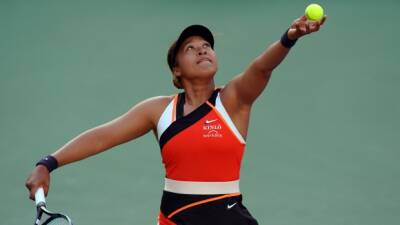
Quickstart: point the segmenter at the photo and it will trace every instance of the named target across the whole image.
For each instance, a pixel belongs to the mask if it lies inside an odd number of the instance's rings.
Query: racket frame
[[[37,209],[37,213],[36,218],[34,225],[39,225],[41,219],[44,213],[49,216],[41,225],[45,225],[49,223],[52,220],[58,218],[62,218],[66,220],[71,225],[73,225],[72,220],[66,215],[59,213],[55,213],[51,211],[46,208],[46,203],[45,199],[44,190],[41,186],[36,192],[35,195],[35,201]]]

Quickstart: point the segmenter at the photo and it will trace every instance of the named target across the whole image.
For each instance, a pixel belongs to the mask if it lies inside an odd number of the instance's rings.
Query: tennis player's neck
[[[188,88],[185,88],[185,104],[195,107],[196,107],[202,104],[208,100],[212,94],[215,89],[215,87],[213,83],[212,85],[192,87]]]

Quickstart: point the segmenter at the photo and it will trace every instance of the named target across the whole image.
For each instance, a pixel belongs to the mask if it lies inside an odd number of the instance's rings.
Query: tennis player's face
[[[192,36],[185,40],[185,41],[181,46],[177,55],[177,60],[178,64],[176,70],[178,76],[183,76],[187,77],[196,76],[196,77],[200,76],[205,77],[214,76],[217,70],[217,60],[216,55],[210,44],[200,36]]]

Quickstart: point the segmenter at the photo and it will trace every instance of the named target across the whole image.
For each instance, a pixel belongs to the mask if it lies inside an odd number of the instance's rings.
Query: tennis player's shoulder
[[[172,95],[170,96],[157,96],[146,99],[145,102],[147,103],[149,107],[157,109],[159,108],[163,109],[168,106],[169,103],[173,100],[174,96]]]
[[[146,109],[146,110],[150,116],[151,116],[154,121],[158,121],[158,119],[164,111],[165,109],[172,100],[173,102],[174,96],[175,95],[170,95],[172,96],[157,96],[149,98],[143,101],[142,103]]]

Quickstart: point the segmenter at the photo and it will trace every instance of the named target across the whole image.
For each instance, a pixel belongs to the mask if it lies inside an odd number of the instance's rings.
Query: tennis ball
[[[324,10],[323,9],[320,5],[316,4],[311,4],[307,6],[305,10],[305,16],[306,16],[308,20],[316,21],[321,20],[324,14]]]

